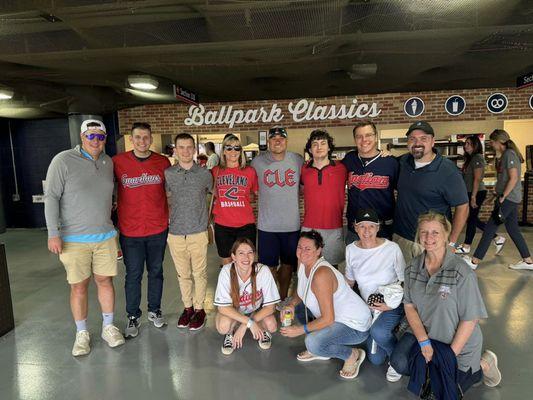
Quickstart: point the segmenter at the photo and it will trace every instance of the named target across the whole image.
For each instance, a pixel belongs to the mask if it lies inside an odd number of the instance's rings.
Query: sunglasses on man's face
[[[224,145],[224,150],[227,151],[235,151],[240,152],[242,150],[242,146],[238,145],[233,145],[235,146],[230,145],[226,145],[225,147]]]
[[[84,134],[85,137],[90,141],[91,141],[96,138],[100,141],[104,141],[106,139],[106,135],[104,134],[94,133],[90,133],[88,134]]]

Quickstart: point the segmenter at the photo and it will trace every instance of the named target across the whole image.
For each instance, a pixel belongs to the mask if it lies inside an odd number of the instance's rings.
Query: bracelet
[[[426,340],[419,342],[419,343],[420,348],[422,348],[426,346],[430,346],[431,344],[431,343],[430,339],[426,339]]]
[[[305,323],[304,325],[303,323],[303,327],[305,334],[309,334],[311,332],[308,330],[307,323]]]
[[[246,325],[246,326],[248,329],[252,327],[251,326],[253,325],[254,320],[251,318],[250,317]]]

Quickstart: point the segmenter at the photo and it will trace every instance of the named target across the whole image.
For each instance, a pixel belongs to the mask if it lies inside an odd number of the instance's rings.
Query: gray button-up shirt
[[[430,338],[449,344],[452,343],[460,321],[468,321],[487,318],[487,314],[483,300],[478,287],[477,276],[465,262],[464,260],[447,250],[442,266],[431,278],[425,266],[425,252],[413,259],[405,271],[404,303],[414,305]],[[479,370],[483,339],[480,327],[476,325],[475,329],[457,358],[459,370],[466,371],[471,367],[473,373]]]
[[[170,216],[169,233],[176,235],[188,235],[201,232],[206,231],[208,222],[208,216],[206,196],[209,190],[211,190],[213,182],[211,173],[207,170],[195,164],[189,169],[184,169],[178,164],[165,170],[165,186],[167,191]]]

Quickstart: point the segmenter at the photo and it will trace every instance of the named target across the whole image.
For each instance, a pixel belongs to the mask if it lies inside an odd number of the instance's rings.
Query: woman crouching
[[[371,321],[371,315],[367,306],[359,296],[349,287],[342,274],[322,257],[323,239],[318,232],[312,230],[301,233],[297,249],[297,256],[299,261],[297,293],[293,297],[290,302],[281,312],[281,318],[287,312],[295,313],[295,307],[303,302],[305,317],[299,316],[300,322],[304,325],[284,327],[280,330],[281,334],[287,337],[295,337],[306,334],[305,343],[307,349],[297,355],[297,359],[303,362],[333,358],[338,358],[344,360],[344,365],[339,374],[342,378],[353,379],[358,375],[359,369],[366,355],[364,350],[350,347],[364,342],[368,338]]]
[[[215,295],[214,305],[218,307],[216,318],[216,327],[218,332],[225,336],[221,350],[223,354],[229,355],[237,348],[241,348],[243,344],[243,338],[248,328],[261,349],[270,349],[272,336],[278,327],[274,316],[275,306],[280,300],[279,294],[273,277],[268,267],[255,262],[255,245],[247,238],[239,238],[234,243],[231,250],[231,257],[233,261],[222,268],[219,274]]]

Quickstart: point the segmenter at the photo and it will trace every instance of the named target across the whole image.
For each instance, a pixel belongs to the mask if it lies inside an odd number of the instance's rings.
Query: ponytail
[[[495,129],[490,135],[490,140],[496,141],[504,145],[506,149],[510,149],[514,151],[517,155],[521,163],[523,163],[524,159],[518,147],[511,139],[509,134],[505,130],[501,129]]]
[[[231,265],[230,270],[231,293],[231,297],[233,306],[234,308],[238,309],[240,305],[240,291],[237,274],[236,269],[234,261]]]
[[[256,294],[257,290],[256,277],[256,265],[255,261],[252,265],[251,277],[252,287],[252,306],[255,307]]]
[[[513,141],[514,140],[509,139],[505,144],[507,149],[511,149],[512,150],[516,153],[520,161],[520,163],[524,163],[524,159],[518,147]]]

